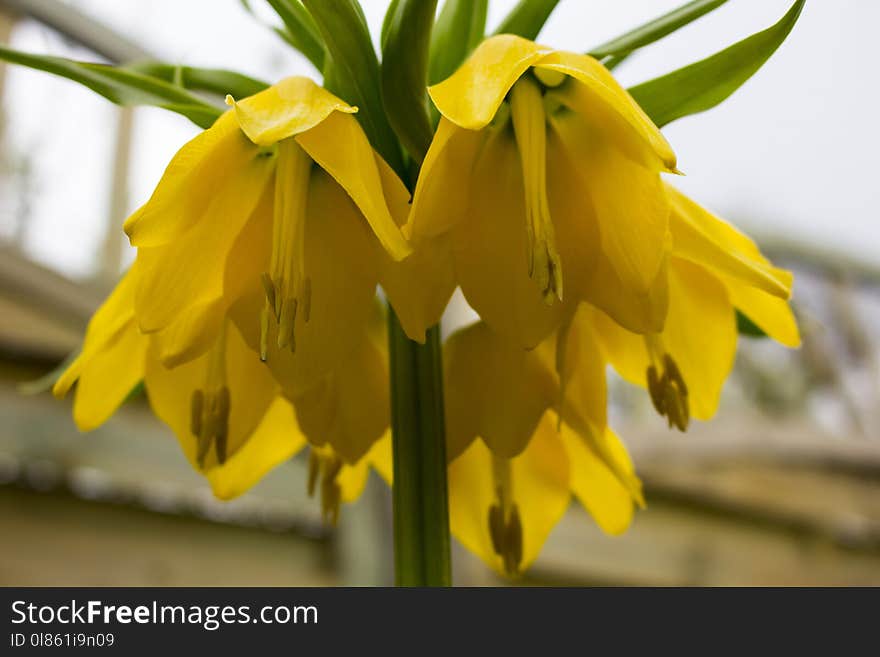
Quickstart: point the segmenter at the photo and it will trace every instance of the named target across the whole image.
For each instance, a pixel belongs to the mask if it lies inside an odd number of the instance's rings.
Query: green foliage
[[[131,71],[152,77],[189,90],[209,93],[224,97],[228,94],[232,95],[235,99],[241,99],[255,94],[267,88],[269,84],[233,71],[225,70],[172,65],[160,62],[144,61],[125,67]]]
[[[325,86],[347,102],[357,105],[359,109],[358,118],[372,144],[382,156],[400,175],[403,171],[402,157],[397,140],[385,114],[381,94],[379,63],[362,10],[357,0],[304,0],[303,3],[312,16],[326,45],[329,57],[325,61]]]
[[[521,0],[505,18],[496,30],[495,34],[513,34],[532,40],[536,39],[548,18],[558,4],[559,0]]]
[[[429,84],[435,84],[449,77],[467,57],[484,37],[488,4],[488,0],[446,0],[437,19],[432,32],[428,80]]]
[[[392,5],[393,12],[386,21],[381,73],[383,103],[390,123],[405,149],[417,163],[421,163],[431,143],[433,136],[433,127],[429,116],[426,91],[430,37],[436,11],[437,0],[400,0]]]
[[[588,54],[597,58],[612,57],[622,57],[636,50],[652,43],[666,36],[726,3],[728,0],[694,0],[682,6],[642,25],[620,36],[590,50]]]
[[[710,57],[660,77],[638,85],[628,90],[657,125],[661,127],[679,118],[708,110],[716,106],[733,93],[758,71],[789,35],[803,8],[805,0],[797,0],[779,22],[767,29],[753,35]]]
[[[190,93],[182,87],[129,69],[91,63],[81,62],[59,57],[23,53],[0,46],[0,59],[57,75],[82,84],[116,104],[130,106],[143,105],[160,107],[181,114],[203,128],[210,127],[223,110]]]

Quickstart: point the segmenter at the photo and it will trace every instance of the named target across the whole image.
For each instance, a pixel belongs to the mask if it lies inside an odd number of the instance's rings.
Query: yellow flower
[[[136,262],[90,321],[82,352],[56,382],[52,392],[60,399],[77,383],[73,408],[74,418],[81,431],[92,430],[107,420],[125,400],[141,380],[154,413],[172,429],[192,466],[207,478],[217,498],[228,499],[238,496],[258,482],[271,469],[290,458],[307,445],[308,428],[301,427],[292,404],[282,394],[278,385],[231,322],[224,320],[213,342],[201,356],[173,368],[167,368],[159,357],[164,333],[141,334],[135,318],[135,294],[142,263]],[[323,472],[325,518],[335,521],[340,503],[358,498],[371,464],[385,476],[390,476],[390,443],[386,420],[379,433],[385,440],[370,440],[358,457],[343,465],[329,444],[319,448],[324,463],[338,463],[333,472]]]
[[[428,90],[442,117],[422,169],[406,231],[417,247],[423,240],[448,233],[451,237],[456,274],[466,298],[488,324],[527,347],[536,346],[583,299],[609,312],[620,324],[639,332],[659,331],[666,315],[665,268],[669,245],[668,228],[669,204],[659,173],[675,170],[675,155],[657,128],[601,64],[589,56],[554,51],[510,34],[487,39],[452,77]]]
[[[790,272],[774,267],[747,236],[713,215],[670,186],[668,192],[672,206],[670,221],[673,244],[668,275],[669,314],[663,331],[642,336],[628,331],[597,310],[594,319],[606,356],[625,380],[647,387],[657,411],[667,417],[670,425],[685,431],[691,417],[703,420],[711,418],[717,409],[722,387],[733,365],[736,348],[737,332],[734,309],[739,310],[772,338],[791,348],[801,344],[797,324],[788,304],[793,278]]]
[[[301,393],[344,363],[359,341],[369,317],[377,283],[381,282],[413,338],[423,338],[424,329],[438,319],[446,298],[428,302],[415,296],[423,272],[436,272],[435,254],[422,255],[409,264],[393,265],[412,252],[399,227],[405,219],[410,194],[387,165],[373,150],[349,106],[306,78],[293,77],[238,102],[213,125],[182,148],[169,165],[150,201],[126,221],[126,230],[142,264],[134,306],[138,323],[144,333],[165,332],[172,324],[177,328],[165,341],[160,357],[171,366],[203,353],[214,340],[226,315],[231,315],[247,341],[290,387]]]
[[[587,312],[580,311],[565,328],[530,352],[479,322],[456,333],[446,342],[446,385],[450,519],[452,532],[465,546],[498,571],[512,576],[524,570],[536,558],[548,535],[568,507],[572,492],[606,533],[619,534],[629,526],[635,505],[643,505],[641,486],[622,443],[606,425],[605,365]]]

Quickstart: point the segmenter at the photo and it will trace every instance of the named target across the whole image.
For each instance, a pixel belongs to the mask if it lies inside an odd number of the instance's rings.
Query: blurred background
[[[574,505],[523,582],[527,584],[762,585],[880,584],[880,242],[875,155],[880,149],[874,116],[880,95],[869,66],[880,59],[874,28],[880,21],[880,3],[863,0],[808,2],[795,31],[763,69],[728,101],[709,113],[680,120],[665,130],[687,175],[679,185],[699,201],[749,232],[778,264],[796,271],[795,303],[805,344],[794,352],[767,341],[744,338],[717,420],[683,434],[667,432],[642,393],[614,380],[612,422],[629,446],[645,483],[649,505],[623,538],[606,538]],[[304,463],[286,463],[248,494],[231,503],[216,502],[204,482],[190,470],[170,432],[152,417],[143,398],[128,404],[104,427],[88,435],[77,434],[67,405],[29,383],[55,368],[78,344],[88,318],[133,257],[120,228],[125,216],[147,199],[171,156],[197,129],[183,118],[157,109],[120,109],[73,82],[0,63],[0,536],[0,585],[269,585],[388,584],[392,582],[390,496],[376,479],[356,506],[344,508],[337,529],[322,526],[317,502],[306,497]],[[270,82],[291,74],[315,74],[308,63],[262,24],[276,21],[263,0],[250,0],[258,21],[237,0],[0,0],[0,41],[22,50],[100,62],[157,58],[175,64],[232,68]],[[734,1],[629,59],[616,73],[625,84],[636,83],[711,54],[779,20],[791,0]],[[681,4],[682,0],[562,0],[539,40],[555,47],[581,51]],[[453,567],[457,584],[503,584],[473,557],[456,548]],[[387,3],[383,0],[361,0],[376,35]],[[490,31],[515,1],[490,0]],[[463,322],[469,312],[457,303],[444,328]]]

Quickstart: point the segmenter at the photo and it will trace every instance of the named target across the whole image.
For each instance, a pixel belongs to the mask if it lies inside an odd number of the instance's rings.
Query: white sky
[[[687,175],[678,184],[701,202],[758,236],[807,242],[848,253],[868,262],[880,263],[877,223],[880,192],[875,156],[880,150],[876,116],[880,95],[874,82],[880,49],[875,32],[880,20],[878,0],[810,0],[791,37],[769,63],[733,97],[711,112],[677,121],[665,130]],[[11,67],[8,72],[3,103],[6,147],[20,158],[31,155],[31,216],[22,242],[30,255],[73,276],[91,275],[108,220],[119,227],[124,217],[108,217],[108,190],[116,111],[109,103],[76,85],[41,73]],[[244,12],[237,0],[79,0],[71,2],[173,63],[233,68],[270,81],[287,75],[311,73],[309,64]],[[724,7],[639,54],[617,71],[625,85],[647,79],[710,54],[779,20],[793,0],[732,0]],[[684,0],[563,0],[539,39],[550,46],[581,51],[680,4]],[[184,119],[155,109],[138,110],[129,188],[131,209],[146,200],[172,154],[197,129]],[[69,54],[69,46],[37,25],[22,25],[13,35],[13,46],[28,51]],[[0,236],[12,235],[20,205],[20,183],[0,185]],[[386,0],[361,0],[374,31],[378,31]],[[496,24],[515,0],[491,0],[490,27]]]

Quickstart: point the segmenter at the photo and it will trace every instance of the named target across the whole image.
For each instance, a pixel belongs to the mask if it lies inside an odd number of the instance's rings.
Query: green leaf
[[[710,57],[629,89],[631,94],[657,125],[661,127],[679,118],[711,109],[727,98],[757,72],[789,35],[803,8],[805,0],[797,0],[782,19],[770,28],[755,34]]]
[[[325,86],[345,101],[357,106],[359,110],[357,117],[372,144],[392,168],[402,175],[404,170],[401,154],[397,140],[385,114],[381,96],[379,63],[362,10],[357,0],[302,0],[305,6],[313,17],[326,45],[329,57],[325,62]]]
[[[429,116],[427,94],[428,56],[430,37],[438,0],[400,0],[393,5],[394,12],[389,21],[384,41],[381,71],[383,103],[390,123],[405,149],[417,163],[421,163],[431,143],[434,130]]]
[[[559,0],[522,0],[512,9],[496,30],[494,34],[514,34],[532,40],[536,39],[548,18],[558,4]]]
[[[619,57],[652,43],[666,36],[726,3],[728,0],[694,0],[678,8],[624,34],[590,50],[588,54],[596,58],[614,56]]]
[[[179,86],[132,70],[100,64],[80,62],[58,57],[29,54],[16,51],[0,46],[0,59],[60,76],[82,84],[116,104],[130,106],[143,105],[160,107],[181,114],[203,128],[211,126],[223,110],[202,100]]]
[[[162,80],[189,90],[211,93],[224,98],[227,93],[238,99],[245,98],[266,89],[269,85],[264,82],[233,71],[172,65],[160,62],[146,61],[127,66],[128,70]]]
[[[315,66],[318,71],[322,71],[325,65],[326,48],[320,32],[315,22],[300,0],[267,0],[284,24],[284,29],[274,28],[277,33],[294,48],[301,53]]]
[[[764,338],[768,337],[767,334],[750,319],[738,310],[736,310],[736,321],[739,334],[742,335],[753,338]]]
[[[451,75],[467,57],[484,37],[488,4],[488,0],[446,0],[433,28],[430,51],[428,80],[430,84],[438,83]]]
[[[397,5],[399,4],[399,0],[391,0],[384,16],[380,34],[380,45],[382,50],[384,51],[385,45],[390,27],[397,10]]]

